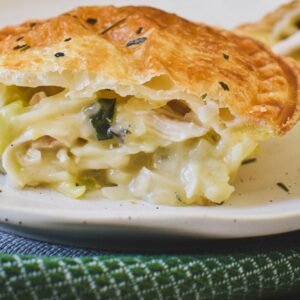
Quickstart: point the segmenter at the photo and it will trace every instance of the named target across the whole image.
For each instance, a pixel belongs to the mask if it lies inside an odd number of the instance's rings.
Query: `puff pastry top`
[[[30,21],[18,26],[6,27],[0,31],[0,83],[26,86],[55,85],[77,89],[93,85],[93,80],[106,82],[134,88],[147,82],[152,78],[163,75],[167,76],[174,85],[170,88],[200,97],[206,92],[210,98],[227,106],[237,115],[251,121],[267,124],[278,134],[284,133],[295,124],[299,116],[299,69],[293,61],[275,55],[262,44],[250,38],[239,36],[228,31],[190,22],[179,17],[150,7],[81,7],[57,17],[43,21]],[[79,77],[84,77],[83,86],[72,87],[68,82]]]

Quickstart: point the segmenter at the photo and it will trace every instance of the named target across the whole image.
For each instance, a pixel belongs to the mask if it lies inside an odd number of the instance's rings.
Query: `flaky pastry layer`
[[[146,89],[149,82],[163,76],[165,84],[163,91],[187,93],[199,97],[207,93],[210,98],[227,106],[237,115],[256,125],[261,125],[277,134],[283,134],[293,126],[299,117],[299,70],[293,61],[275,55],[261,43],[250,38],[239,36],[228,31],[190,22],[179,17],[150,7],[109,7],[81,7],[57,17],[43,21],[29,21],[21,25],[6,27],[0,31],[0,82],[7,85],[12,85],[36,87],[46,85],[66,87],[72,91],[93,92],[105,87],[126,94],[130,93],[138,95],[142,88]],[[159,97],[159,90],[152,94],[152,98]]]

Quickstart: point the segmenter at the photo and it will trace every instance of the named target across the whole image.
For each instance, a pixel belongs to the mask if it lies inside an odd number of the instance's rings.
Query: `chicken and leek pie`
[[[0,145],[2,164],[8,183],[17,188],[29,186],[47,186],[75,198],[81,197],[89,190],[98,189],[106,199],[142,199],[154,203],[176,205],[220,203],[229,198],[234,189],[231,183],[242,161],[251,155],[261,141],[275,135],[283,135],[295,124],[299,116],[299,72],[293,61],[274,55],[268,48],[250,38],[239,36],[228,31],[190,22],[172,14],[148,7],[82,7],[49,20],[27,22],[19,26],[7,27],[0,31],[0,124],[1,128]]]
[[[295,0],[278,8],[264,17],[258,22],[251,24],[244,24],[239,26],[236,30],[240,33],[247,35],[262,41],[273,48],[273,51],[281,55],[293,57],[300,63],[300,0]]]

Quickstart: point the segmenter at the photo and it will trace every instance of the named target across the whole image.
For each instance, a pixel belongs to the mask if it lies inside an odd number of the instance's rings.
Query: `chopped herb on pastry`
[[[48,186],[70,197],[80,198],[89,190],[98,189],[106,199],[142,199],[154,203],[173,205],[206,205],[210,203],[219,204],[228,199],[234,190],[232,181],[241,163],[255,151],[259,142],[273,136],[285,134],[299,119],[299,72],[294,62],[275,55],[259,42],[227,31],[193,23],[171,14],[149,7],[110,7],[82,7],[52,19],[41,21],[27,22],[19,26],[3,28],[0,32],[0,124],[1,128],[0,145],[2,164],[8,183],[17,188],[32,186]]]

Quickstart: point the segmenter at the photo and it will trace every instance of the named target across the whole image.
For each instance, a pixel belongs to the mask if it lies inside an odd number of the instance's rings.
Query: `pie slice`
[[[6,174],[8,184],[18,188],[33,186],[47,186],[75,198],[80,198],[88,191],[97,189],[107,199],[142,199],[154,203],[173,205],[207,205],[211,203],[219,204],[228,199],[234,190],[232,182],[240,164],[255,151],[259,142],[273,136],[282,135],[292,128],[299,118],[299,70],[294,61],[277,56],[261,43],[224,30],[190,22],[172,14],[148,7],[81,7],[57,17],[43,21],[29,21],[19,26],[7,27],[0,31],[0,122],[1,126],[0,149],[3,170]]]

